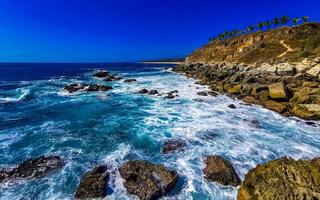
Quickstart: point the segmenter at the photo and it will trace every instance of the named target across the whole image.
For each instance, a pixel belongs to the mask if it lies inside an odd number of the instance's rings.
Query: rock
[[[208,180],[217,182],[223,185],[230,185],[235,186],[240,185],[241,181],[236,172],[234,168],[230,162],[224,159],[220,156],[208,156],[206,159],[206,166],[204,170],[205,178],[209,179]]]
[[[158,91],[156,90],[150,90],[148,94],[150,95],[154,95],[158,94]]]
[[[295,66],[295,68],[298,73],[304,72],[310,68],[311,66],[309,64],[305,63],[300,62],[302,63],[297,63]]]
[[[198,92],[197,91],[197,95],[202,96],[207,96],[208,94],[206,92],[202,91]]]
[[[295,73],[295,69],[291,64],[287,63],[281,63],[277,65],[277,69],[276,73],[280,76],[294,76],[296,72]]]
[[[113,89],[111,86],[101,85],[96,84],[92,84],[91,86],[90,84],[87,90],[87,92],[102,91],[107,91]]]
[[[147,161],[139,160],[130,161],[121,166],[119,170],[121,176],[124,180],[123,184],[129,194],[133,194],[138,196],[142,200],[152,200],[157,199],[165,195],[172,190],[177,182],[179,177],[176,171],[171,171],[161,165],[156,165],[151,163]]]
[[[109,77],[106,78],[102,80],[106,82],[110,82],[114,80]]]
[[[47,157],[43,156],[27,160],[20,164],[16,167],[9,169],[1,169],[0,172],[0,183],[24,179],[26,180],[30,179],[43,177],[48,174],[54,171],[55,170],[63,167],[65,163],[63,161],[59,156],[54,156],[52,155]]]
[[[281,103],[271,100],[268,100],[263,103],[264,105],[264,107],[269,108],[267,109],[273,110],[280,113],[283,113],[286,109],[287,108],[285,104]]]
[[[148,90],[144,88],[144,89],[139,90],[138,93],[141,94],[145,94],[149,92]]]
[[[136,82],[138,80],[134,79],[128,79],[124,80],[125,83],[129,83]]]
[[[64,87],[65,90],[68,90],[69,93],[73,93],[84,89],[86,86],[87,85],[81,84],[73,83],[75,84],[71,84]]]
[[[280,83],[275,83],[268,85],[269,94],[272,99],[283,99],[287,98],[287,96],[285,88],[283,84],[283,83],[278,82]]]
[[[231,104],[227,106],[232,109],[236,109],[236,106],[234,104]]]
[[[258,100],[253,96],[247,96],[243,98],[243,100],[245,103],[252,104],[258,104]]]
[[[172,93],[168,93],[164,98],[169,99],[173,99],[175,97]]]
[[[185,145],[185,143],[183,141],[179,140],[169,140],[165,142],[164,145],[162,152],[162,153],[167,154],[172,152],[175,151],[182,149]]]
[[[99,71],[93,74],[93,76],[100,78],[106,77],[111,73],[105,70],[100,70],[102,71]]]
[[[106,195],[106,187],[107,183],[109,180],[109,174],[107,171],[107,167],[105,166],[99,166],[97,167],[91,171],[87,172],[81,179],[80,183],[76,191],[75,195],[75,199],[85,199],[100,198],[104,198]]]
[[[320,75],[320,64],[317,64],[317,65],[313,67],[307,71],[305,72],[308,74],[314,77],[319,77]]]
[[[210,92],[206,92],[211,96],[215,96],[214,97],[218,96],[218,93],[213,91],[208,91]]]
[[[311,121],[306,121],[305,123],[308,125],[312,126],[316,126],[316,123]]]
[[[227,91],[229,94],[239,94],[241,90],[241,85],[239,84],[235,85],[233,85],[228,88]]]
[[[320,164],[317,159],[309,161],[307,160],[295,160],[291,158],[284,157],[276,160],[274,160],[258,166],[247,173],[238,192],[237,200],[265,199],[276,200],[281,199],[319,199],[320,197],[319,191],[320,183]]]

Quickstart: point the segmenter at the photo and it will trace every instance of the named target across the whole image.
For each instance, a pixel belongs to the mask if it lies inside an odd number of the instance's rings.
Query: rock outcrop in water
[[[291,158],[284,157],[258,166],[247,173],[243,182],[239,190],[237,199],[240,200],[263,199],[275,200],[284,199],[320,199],[320,158],[316,158],[312,160],[295,160]]]
[[[99,78],[103,78],[104,81],[108,82],[116,80],[120,80],[122,78],[118,76],[110,73],[110,72],[105,70],[101,70],[93,74],[93,76]]]
[[[177,172],[168,170],[168,169],[161,165],[156,165],[151,163],[147,161],[139,160],[131,161],[124,164],[119,170],[121,177],[125,180],[124,185],[128,193],[136,195],[142,200],[152,200],[157,199],[166,194],[174,187],[177,182],[179,177]]]
[[[71,84],[64,87],[64,89],[71,93],[82,91],[91,92],[103,91],[107,91],[113,89],[111,86],[106,85],[90,84],[91,85],[86,84],[82,84],[74,83],[75,84]]]
[[[208,180],[217,182],[223,185],[230,185],[235,186],[240,185],[241,181],[236,172],[234,168],[230,162],[224,159],[220,156],[208,156],[206,159],[206,166],[203,171],[204,171],[205,176]]]
[[[136,82],[138,80],[134,79],[126,79],[125,78],[124,83],[129,83]]]
[[[27,160],[20,164],[18,166],[11,169],[4,169],[0,170],[0,184],[3,183],[11,181],[21,180],[25,180],[42,177],[50,173],[55,170],[63,167],[65,163],[63,161],[59,156],[42,156],[40,157]]]
[[[176,140],[172,139],[173,140],[169,140],[164,143],[164,148],[163,146],[162,153],[164,154],[168,154],[173,152],[176,151],[183,149],[186,145],[184,141],[180,140]]]
[[[228,93],[243,100],[248,103],[258,104],[287,116],[292,115],[306,119],[320,120],[320,44],[319,40],[320,30],[320,23],[308,23],[300,26],[290,28],[286,27],[264,32],[259,32],[215,42],[207,45],[197,50],[187,58],[185,63],[177,67],[173,68],[173,71],[184,73],[186,76],[198,79],[198,83],[202,84],[209,85],[212,90],[224,93]],[[260,48],[258,44],[264,42],[264,48]],[[286,48],[290,45],[290,51]]]
[[[106,195],[106,186],[109,180],[109,174],[107,171],[107,167],[105,166],[98,166],[91,171],[87,172],[81,179],[80,183],[76,191],[75,196],[76,199],[85,199],[100,198],[104,198]]]

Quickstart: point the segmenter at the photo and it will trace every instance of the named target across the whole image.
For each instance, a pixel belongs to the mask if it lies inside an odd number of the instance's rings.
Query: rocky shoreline
[[[208,85],[214,91],[228,94],[232,97],[238,98],[247,103],[260,105],[264,107],[275,111],[286,116],[295,116],[309,120],[320,120],[320,57],[306,59],[300,62],[284,62],[276,64],[271,64],[267,63],[257,64],[230,63],[226,62],[212,63],[193,63],[187,62],[172,69],[175,72],[183,73],[188,77],[196,79],[198,84]]]

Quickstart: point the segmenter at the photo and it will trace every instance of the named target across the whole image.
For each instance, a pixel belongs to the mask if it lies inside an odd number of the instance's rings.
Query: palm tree
[[[308,22],[309,18],[309,16],[303,16],[302,19],[304,23]]]
[[[271,22],[270,21],[266,21],[265,23],[264,21],[264,26],[267,27],[268,31],[269,30],[271,26]]]
[[[264,27],[264,23],[263,22],[259,22],[257,26],[259,28],[257,29],[262,29]]]
[[[289,17],[287,16],[282,16],[280,19],[280,23],[283,25],[287,24],[289,21]]]
[[[294,25],[296,25],[300,20],[300,18],[292,18],[291,21],[293,24]]]
[[[209,39],[210,42],[214,42],[216,39],[214,36]]]
[[[247,27],[247,31],[250,32],[254,30],[256,26],[252,25],[250,25]]]

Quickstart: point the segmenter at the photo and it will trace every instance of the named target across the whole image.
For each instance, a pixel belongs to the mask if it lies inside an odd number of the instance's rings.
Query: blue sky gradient
[[[165,58],[184,57],[207,42],[210,37],[223,31],[236,28],[240,29],[264,20],[269,20],[275,17],[286,15],[294,17],[308,15],[312,21],[320,21],[320,0],[306,0],[302,1],[292,0],[257,0],[237,1],[231,0],[227,1],[185,0],[0,0],[0,62],[113,62],[134,61]]]

